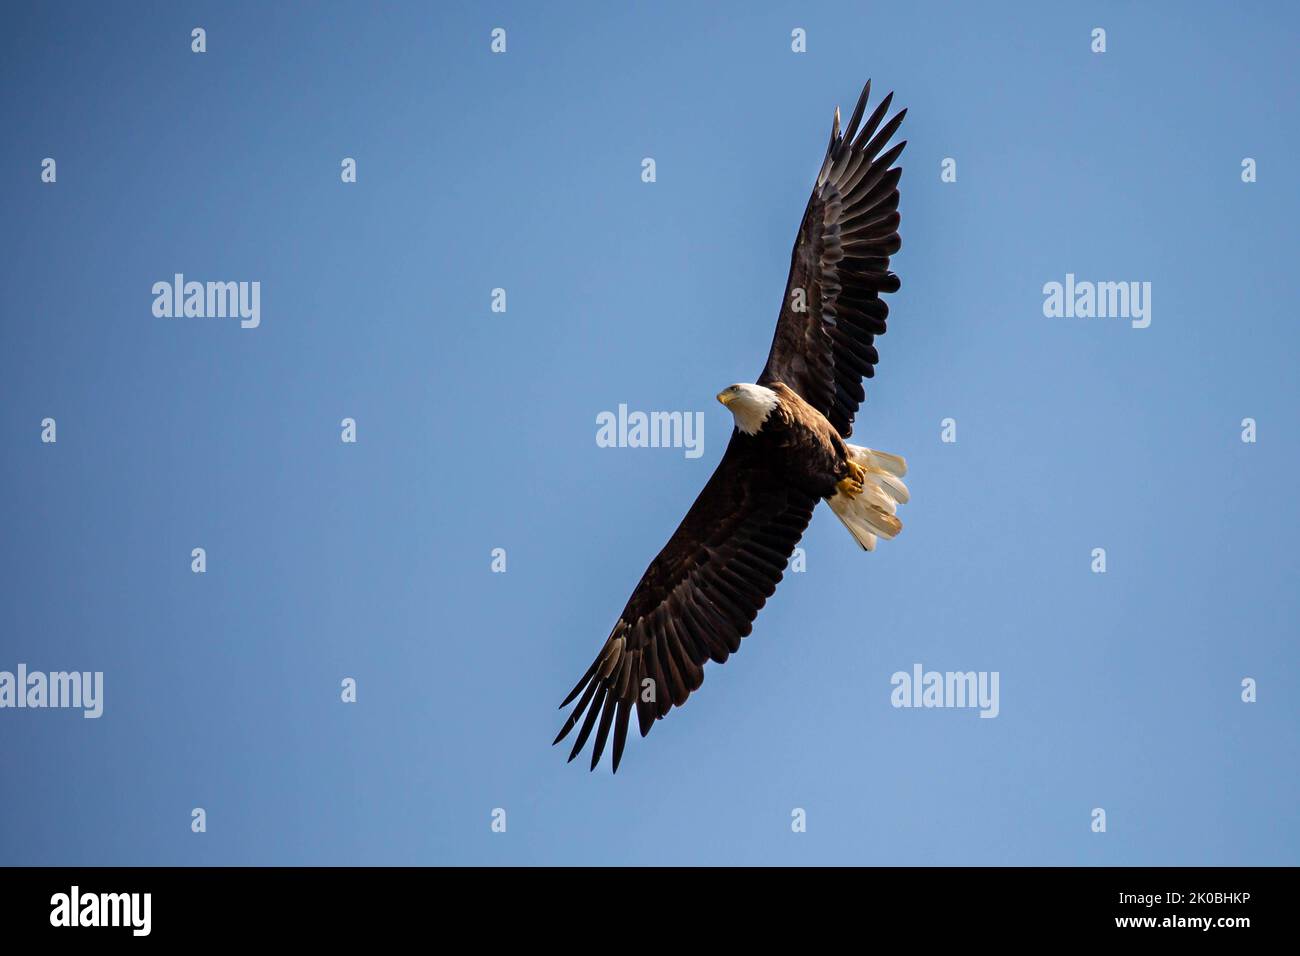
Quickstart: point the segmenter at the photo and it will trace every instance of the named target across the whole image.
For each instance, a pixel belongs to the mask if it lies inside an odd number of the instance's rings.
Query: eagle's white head
[[[779,398],[773,390],[757,384],[740,383],[729,386],[717,395],[717,399],[733,413],[736,425],[742,432],[752,435],[759,431],[770,414],[779,403]]]

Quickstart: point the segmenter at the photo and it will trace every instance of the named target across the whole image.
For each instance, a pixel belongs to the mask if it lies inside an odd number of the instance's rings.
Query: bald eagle
[[[874,339],[886,331],[887,306],[879,296],[899,290],[899,279],[889,270],[890,258],[900,248],[898,203],[901,169],[893,166],[906,142],[884,149],[901,125],[906,109],[882,124],[894,95],[889,93],[860,127],[871,89],[869,80],[843,133],[836,108],[829,145],[796,237],[786,290],[768,359],[757,383],[731,385],[716,396],[734,415],[735,427],[722,460],[674,534],[645,571],[602,649],[560,707],[579,701],[553,743],[558,743],[582,722],[569,758],[572,762],[596,730],[590,769],[597,767],[613,729],[612,765],[616,773],[625,747],[631,712],[635,707],[641,736],[702,685],[706,661],[725,662],[750,632],[757,613],[772,594],[820,499],[824,500],[864,550],[874,550],[878,538],[892,539],[901,529],[895,506],[908,501],[903,458],[848,443],[857,409],[866,397],[861,379],[872,377],[878,360]]]

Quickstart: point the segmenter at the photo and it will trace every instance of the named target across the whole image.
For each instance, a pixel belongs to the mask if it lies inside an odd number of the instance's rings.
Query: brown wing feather
[[[672,537],[645,571],[602,650],[561,706],[581,698],[555,740],[556,744],[583,722],[569,758],[574,759],[595,731],[591,769],[599,763],[612,725],[614,771],[621,760],[632,709],[636,710],[642,736],[674,706],[681,706],[703,681],[703,668],[708,659],[723,663],[750,631],[753,620],[780,580],[789,557],[808,524],[818,499],[790,487],[771,470],[752,438],[736,431],[719,465]],[[646,699],[645,687],[653,688],[653,698]]]
[[[828,150],[797,235],[786,292],[767,364],[758,383],[784,382],[827,417],[843,438],[850,437],[854,415],[865,397],[862,379],[872,377],[878,357],[873,338],[885,332],[888,309],[879,295],[899,289],[899,279],[889,271],[889,258],[900,248],[897,186],[902,169],[890,168],[907,143],[903,141],[881,154],[907,113],[905,109],[881,126],[894,94],[888,94],[858,131],[870,90],[869,80],[845,131],[840,135],[837,111]]]

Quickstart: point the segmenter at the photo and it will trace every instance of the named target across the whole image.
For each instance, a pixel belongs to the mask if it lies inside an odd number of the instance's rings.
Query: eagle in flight
[[[735,428],[720,463],[672,537],[646,570],[598,655],[560,707],[578,702],[555,739],[557,744],[581,723],[569,760],[575,759],[595,730],[591,769],[597,766],[613,730],[612,765],[616,772],[625,747],[631,713],[635,709],[641,736],[702,685],[706,661],[725,662],[750,632],[757,613],[772,594],[820,499],[825,501],[865,551],[900,532],[895,506],[908,501],[903,458],[848,443],[857,409],[866,397],[861,379],[872,377],[878,358],[874,338],[885,333],[888,309],[880,294],[898,291],[900,281],[889,269],[890,257],[900,249],[898,203],[901,168],[894,167],[906,141],[885,149],[907,113],[904,109],[882,125],[894,95],[889,93],[862,124],[871,86],[868,81],[843,132],[837,107],[829,145],[796,237],[786,290],[768,359],[756,384],[733,384],[716,396],[734,415]]]

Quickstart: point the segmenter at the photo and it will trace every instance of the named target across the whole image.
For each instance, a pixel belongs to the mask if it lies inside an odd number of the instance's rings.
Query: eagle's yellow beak
[[[728,406],[731,401],[736,397],[735,393],[724,390],[716,395],[716,399],[725,406]]]

